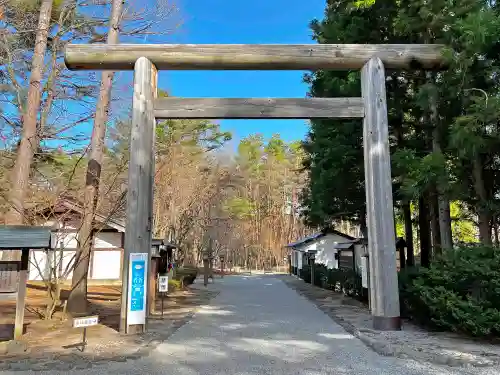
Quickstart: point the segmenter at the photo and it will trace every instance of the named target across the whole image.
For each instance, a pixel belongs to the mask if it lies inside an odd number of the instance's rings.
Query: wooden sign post
[[[161,314],[163,318],[164,312],[164,299],[165,295],[168,291],[168,275],[161,275],[163,276],[159,276],[158,289],[159,294],[160,292],[161,298]]]
[[[411,69],[417,65],[420,69],[444,69],[443,45],[425,44],[395,44],[391,45],[371,44],[251,45],[190,45],[71,44],[65,47],[65,64],[69,69],[106,70],[135,70],[132,126],[127,205],[127,227],[125,246],[125,260],[131,252],[150,250],[152,207],[152,180],[154,164],[154,128],[156,119],[269,119],[363,118],[364,132],[365,177],[366,181],[369,263],[372,286],[374,329],[400,330],[399,307],[395,251],[395,234],[392,207],[392,184],[390,170],[387,110],[384,69]],[[156,69],[181,70],[362,70],[362,98],[157,98]],[[125,270],[123,282],[126,296],[127,275]],[[204,267],[207,272],[209,259],[204,259]],[[122,321],[127,311],[122,305]]]
[[[76,328],[83,328],[82,335],[82,342],[74,345],[72,346],[79,346],[82,353],[83,352],[84,352],[87,345],[87,327],[93,326],[98,324],[99,317],[97,315],[93,316],[90,316],[80,317],[73,319],[73,327]]]

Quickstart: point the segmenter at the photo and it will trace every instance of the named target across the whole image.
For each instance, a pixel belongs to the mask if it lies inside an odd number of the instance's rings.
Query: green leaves
[[[498,122],[500,111],[498,95],[500,87],[500,42],[497,35],[500,24],[500,9],[483,0],[468,0],[402,1],[342,0],[328,3],[323,20],[310,23],[314,39],[321,43],[445,43],[444,57],[450,63],[448,70],[437,72],[409,71],[405,72],[388,70],[386,83],[395,201],[417,199],[429,189],[436,190],[448,200],[463,200],[477,214],[486,213],[491,216],[482,218],[491,222],[492,215],[499,215],[500,177],[499,169],[500,141]],[[306,217],[311,224],[326,224],[338,216],[355,219],[364,211],[364,185],[361,130],[361,123],[353,121],[324,120],[311,122],[311,131],[304,146],[307,156],[303,166],[309,172],[309,185],[302,194]],[[359,72],[317,71],[304,77],[304,81],[310,85],[310,96],[317,97],[360,96]],[[473,176],[484,176],[478,185]]]
[[[440,258],[435,261],[429,269],[407,269],[402,272],[399,279],[402,310],[405,316],[410,317],[425,325],[431,325],[439,329],[464,333],[484,338],[498,336],[500,332],[500,258],[500,249],[478,246],[476,247],[463,247],[452,250],[446,250]]]
[[[233,217],[238,219],[243,220],[250,218],[255,212],[255,207],[253,203],[249,200],[245,198],[237,197],[233,197],[226,201],[223,209]]]

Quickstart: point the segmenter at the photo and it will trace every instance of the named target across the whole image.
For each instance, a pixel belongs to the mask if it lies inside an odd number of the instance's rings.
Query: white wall
[[[28,276],[29,280],[42,280],[44,279],[43,275],[45,271],[47,263],[47,258],[45,252],[41,250],[31,250],[30,253],[30,261],[28,266],[29,268]]]
[[[118,232],[99,232],[95,237],[94,244],[94,248],[103,248],[107,249],[116,248],[122,248],[122,233]]]
[[[51,237],[51,243],[53,248],[74,249],[78,248],[77,237],[77,229],[73,227],[66,227],[64,232],[52,232]],[[66,230],[70,231],[72,232],[66,232]],[[62,241],[62,246],[60,245]]]
[[[334,248],[335,242],[341,243],[349,241],[348,239],[342,236],[335,234],[328,234],[316,240],[316,250],[317,250],[315,263],[324,264],[327,268],[334,269],[339,269],[338,260],[335,259],[335,254],[337,254],[338,250]]]
[[[119,280],[121,277],[121,261],[122,253],[121,248],[120,250],[110,251],[94,251],[93,253],[92,270],[91,279],[102,280]]]

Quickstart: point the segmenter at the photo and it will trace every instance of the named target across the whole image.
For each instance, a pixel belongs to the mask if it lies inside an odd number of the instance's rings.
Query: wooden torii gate
[[[209,45],[139,44],[93,45],[75,44],[66,46],[65,57],[66,66],[73,70],[134,70],[133,114],[130,146],[131,150],[128,179],[127,217],[123,269],[124,301],[127,295],[129,254],[133,252],[148,252],[151,248],[154,159],[154,140],[156,119],[267,119],[363,118],[363,138],[366,191],[371,304],[374,328],[384,330],[400,330],[400,314],[395,247],[395,237],[384,66],[393,69],[441,69],[444,64],[441,45],[338,45],[334,44],[294,45]],[[344,70],[361,69],[362,98],[311,98],[289,99],[254,98],[248,99],[200,98],[157,98],[157,69],[174,70]],[[122,305],[121,331],[128,331],[126,319],[126,300]]]

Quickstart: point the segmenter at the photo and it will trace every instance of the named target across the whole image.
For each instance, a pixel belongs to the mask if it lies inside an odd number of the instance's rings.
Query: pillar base
[[[390,317],[376,316],[372,316],[373,322],[373,327],[375,330],[386,331],[400,331],[401,329],[401,318],[399,317]]]

